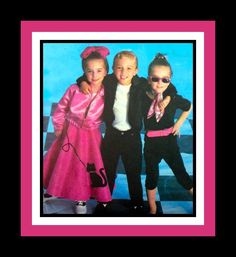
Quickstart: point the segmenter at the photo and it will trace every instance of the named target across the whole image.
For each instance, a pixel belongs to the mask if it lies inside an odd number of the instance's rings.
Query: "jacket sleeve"
[[[54,113],[52,119],[53,124],[55,132],[56,131],[61,131],[63,128],[66,115],[69,110],[71,100],[73,95],[73,91],[72,87],[69,87],[63,96],[60,100]]]
[[[143,84],[141,85],[147,84],[147,79],[143,77],[138,77],[140,76],[136,75],[132,78],[132,83],[139,84]]]
[[[188,100],[179,95],[176,95],[175,99],[174,100],[177,108],[181,109],[183,111],[189,111],[191,107],[191,102]]]
[[[172,83],[170,83],[164,94],[164,97],[169,96],[172,98],[170,99],[174,99],[177,93],[177,91],[175,87]]]
[[[87,81],[85,82],[89,83],[86,76],[85,75],[84,73],[83,75],[76,79],[76,82],[79,87],[80,87],[80,85],[83,81]]]
[[[112,73],[113,74],[109,74],[104,77],[103,81],[103,85],[106,87],[108,87],[112,84],[118,83],[117,82],[117,80],[114,74]]]

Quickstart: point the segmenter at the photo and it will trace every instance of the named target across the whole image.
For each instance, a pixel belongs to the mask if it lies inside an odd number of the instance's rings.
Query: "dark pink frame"
[[[214,236],[215,234],[215,21],[22,21],[21,24],[21,236]],[[101,225],[87,225],[83,226],[79,225],[32,225],[32,138],[32,82],[32,32],[79,32],[84,32],[144,32],[204,32],[204,80],[205,86],[204,90],[205,98],[205,126],[204,130],[205,140],[204,145],[205,149],[204,178],[204,196],[205,200],[204,211],[204,225],[153,225],[149,226],[143,225]]]

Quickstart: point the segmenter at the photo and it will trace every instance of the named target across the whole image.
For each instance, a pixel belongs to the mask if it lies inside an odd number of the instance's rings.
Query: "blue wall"
[[[110,67],[110,73],[112,73],[112,67],[113,59],[117,52],[124,50],[132,50],[137,55],[139,63],[139,70],[138,75],[140,76],[147,77],[148,66],[156,54],[159,52],[166,54],[173,70],[173,77],[172,81],[179,93],[192,102],[193,96],[193,45],[190,43],[100,43],[43,43],[43,87],[44,115],[49,115],[51,108],[51,104],[59,101],[62,96],[69,85],[73,84],[78,76],[82,75],[83,71],[82,72],[80,53],[88,46],[101,45],[109,48],[111,54],[108,56],[108,60]],[[191,119],[192,114],[190,116]]]

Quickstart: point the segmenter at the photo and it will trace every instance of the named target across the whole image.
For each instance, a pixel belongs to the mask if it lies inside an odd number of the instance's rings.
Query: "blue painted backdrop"
[[[50,113],[52,103],[58,102],[64,93],[68,86],[74,83],[77,77],[83,74],[80,55],[83,50],[88,46],[100,45],[108,47],[110,51],[110,55],[108,56],[108,60],[110,67],[109,73],[112,73],[112,68],[113,59],[117,52],[124,50],[131,50],[137,55],[139,63],[139,70],[138,75],[140,76],[147,77],[148,66],[156,54],[159,52],[166,54],[173,70],[173,77],[172,81],[179,93],[192,102],[193,96],[193,45],[190,43],[100,43],[43,43],[43,95],[44,115],[48,116]],[[192,116],[192,111],[190,117]]]

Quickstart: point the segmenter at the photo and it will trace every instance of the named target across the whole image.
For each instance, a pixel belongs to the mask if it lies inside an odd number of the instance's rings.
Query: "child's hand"
[[[170,96],[166,96],[160,103],[159,101],[159,105],[160,111],[164,111],[164,110],[169,103],[171,99],[171,97]]]
[[[55,130],[55,135],[57,138],[61,136],[62,134],[62,130],[57,130],[56,132]]]
[[[177,135],[180,136],[180,132],[179,132],[181,125],[182,124],[180,124],[177,122],[176,122],[173,127],[172,133],[173,135]]]
[[[80,86],[80,90],[83,94],[87,94],[91,93],[92,90],[90,85],[85,81],[82,81]]]

